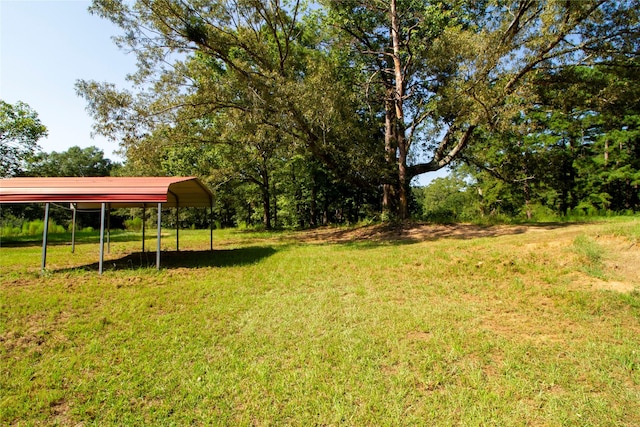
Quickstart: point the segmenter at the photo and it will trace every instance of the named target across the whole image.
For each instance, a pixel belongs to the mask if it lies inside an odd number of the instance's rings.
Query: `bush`
[[[21,226],[5,226],[0,229],[3,236],[16,236],[23,235],[27,236],[40,235],[44,232],[44,220],[34,220],[32,221],[26,221],[22,222]],[[50,219],[48,233],[65,233],[66,231],[64,227],[55,223],[55,221]]]
[[[2,226],[4,227],[0,227],[0,235],[3,236],[17,236],[21,234],[21,229],[18,227],[6,226]]]
[[[445,224],[455,223],[458,219],[458,215],[451,209],[443,207],[438,207],[438,208],[427,211],[423,214],[424,219],[430,223]]]
[[[547,222],[558,221],[559,218],[556,212],[552,209],[546,206],[536,203],[523,207],[519,215],[518,219],[526,221],[539,222]],[[527,211],[530,215],[530,218],[527,214]]]
[[[141,231],[142,229],[142,225],[143,223],[142,218],[138,217],[132,219],[124,221],[124,225],[126,230],[129,231]]]

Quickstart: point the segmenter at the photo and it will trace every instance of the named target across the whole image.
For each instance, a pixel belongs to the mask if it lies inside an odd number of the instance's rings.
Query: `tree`
[[[591,109],[598,113],[590,115],[585,120],[587,129],[594,129],[596,134],[589,149],[589,156],[576,165],[583,180],[585,192],[602,196],[607,199],[604,207],[613,211],[640,210],[640,76],[637,72],[640,68],[640,61],[636,58],[634,67],[602,67],[591,71],[592,78],[600,81],[602,85],[593,85],[598,89],[598,93],[593,93],[592,99],[597,100],[598,104]]]
[[[254,144],[242,129],[246,119],[256,128],[255,135],[281,135],[279,152],[301,154],[302,149],[353,185],[365,187],[382,183],[384,209],[405,219],[409,214],[409,184],[412,178],[448,166],[484,134],[498,132],[510,126],[515,116],[526,112],[536,101],[535,83],[541,74],[552,76],[554,71],[578,64],[592,65],[628,57],[637,52],[638,12],[632,1],[586,0],[580,2],[519,0],[511,1],[326,0],[321,7],[305,8],[301,0],[220,0],[202,3],[195,0],[139,0],[134,3],[118,0],[95,0],[90,10],[118,24],[126,33],[117,41],[139,55],[139,69],[132,79],[140,89],[134,94],[105,83],[78,82],[78,92],[87,99],[99,132],[121,141],[127,153],[156,153],[156,142]],[[335,31],[325,30],[318,17],[324,19]],[[229,139],[227,129],[239,130]]]
[[[595,63],[609,60],[614,52],[633,52],[634,45],[624,42],[638,36],[638,10],[631,1],[584,0],[579,2],[522,0],[514,2],[491,1],[477,2],[429,2],[409,0],[326,0],[333,13],[331,22],[340,27],[360,56],[368,58],[368,81],[380,87],[371,91],[384,116],[386,160],[397,169],[397,179],[385,185],[385,203],[390,210],[394,190],[397,195],[398,213],[402,219],[408,216],[408,186],[414,176],[444,168],[457,158],[475,139],[480,128],[492,131],[508,125],[516,112],[525,110],[534,100],[532,82],[537,74],[573,64]]]
[[[25,164],[39,149],[37,141],[47,135],[47,128],[41,123],[37,113],[26,104],[20,101],[13,105],[0,100],[0,177],[7,177],[15,175],[21,171]]]
[[[516,211],[523,203],[530,217],[529,202],[536,203],[563,215],[574,209],[593,211],[639,209],[640,162],[638,163],[640,144],[640,123],[638,119],[640,104],[640,78],[632,70],[640,68],[630,61],[625,64],[567,67],[550,75],[539,74],[536,86],[536,103],[531,109],[516,116],[509,127],[499,132],[485,133],[461,158],[472,166],[474,177],[486,186],[497,187],[492,181],[501,180],[503,193],[509,193]]]
[[[127,2],[95,0],[91,10],[121,26],[127,33],[117,41],[131,48],[139,56],[139,68],[133,80],[148,89],[136,95],[104,83],[80,81],[77,85],[78,93],[88,100],[90,110],[96,120],[95,131],[122,142],[124,149],[139,148],[149,136],[168,123],[168,138],[189,142],[226,143],[224,129],[229,125],[240,129],[247,116],[256,125],[288,136],[281,141],[303,146],[329,166],[356,180],[360,179],[350,166],[352,159],[365,159],[369,164],[378,157],[364,152],[365,143],[352,144],[363,134],[348,83],[342,76],[350,70],[340,65],[322,46],[318,31],[301,1],[214,1],[205,6],[195,2],[164,0],[154,2],[140,1],[133,6]],[[290,152],[299,147],[288,147]]]
[[[111,160],[104,158],[104,152],[100,149],[94,146],[83,148],[74,146],[63,152],[41,153],[35,157],[33,161],[27,167],[26,175],[35,176],[68,177],[88,177],[109,176],[115,165]]]
[[[454,174],[450,176],[433,180],[430,184],[425,187],[415,188],[413,194],[422,211],[422,218],[435,222],[447,222],[466,221],[474,219],[477,215],[478,211],[478,195],[476,189],[471,186],[463,179]]]
[[[354,186],[369,187],[378,174],[376,170],[383,163],[378,138],[373,138],[367,115],[359,112],[350,78],[354,73],[341,57],[325,47],[318,23],[300,1],[216,1],[207,4],[171,0],[129,2],[96,0],[91,11],[118,23],[127,33],[118,42],[130,47],[139,57],[139,68],[132,80],[146,89],[136,94],[120,90],[109,84],[81,81],[77,83],[77,92],[88,100],[96,131],[120,142],[129,161],[146,163],[176,144],[217,145],[224,158],[222,166],[238,182],[252,183],[261,193],[264,225],[269,227],[276,183],[271,181],[275,166],[284,164],[293,156],[309,153]]]

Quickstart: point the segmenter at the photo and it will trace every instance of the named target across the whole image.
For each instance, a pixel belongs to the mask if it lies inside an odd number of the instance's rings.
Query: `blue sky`
[[[124,76],[135,71],[135,59],[133,55],[120,51],[110,38],[119,33],[119,29],[110,22],[90,14],[87,9],[91,2],[79,0],[0,0],[0,99],[12,104],[21,100],[37,111],[42,122],[48,128],[49,136],[38,143],[45,152],[64,151],[74,145],[85,147],[95,145],[103,150],[107,159],[120,160],[113,152],[118,145],[100,137],[91,138],[92,119],[85,110],[86,102],[75,94],[74,83],[79,79],[114,82],[120,87],[127,86]]]

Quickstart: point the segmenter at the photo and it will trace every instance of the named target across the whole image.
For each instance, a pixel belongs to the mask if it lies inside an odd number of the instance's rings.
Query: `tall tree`
[[[133,149],[139,152],[150,134],[167,124],[171,138],[184,142],[224,143],[224,128],[231,124],[236,127],[248,115],[256,125],[287,135],[282,141],[302,145],[334,169],[349,173],[352,156],[370,162],[378,156],[361,155],[366,144],[351,144],[362,134],[349,89],[340,74],[349,70],[337,66],[334,60],[322,46],[318,28],[300,0],[286,2],[277,0],[217,1],[139,0],[134,4],[122,1],[95,0],[91,11],[120,25],[127,34],[117,40],[120,45],[130,47],[138,56],[138,71],[131,79],[147,89],[136,94],[116,89],[112,84],[81,81],[77,84],[78,92],[88,100],[90,110],[96,119],[95,130],[122,142],[125,150]],[[351,173],[355,181],[359,174]]]
[[[261,194],[264,226],[270,227],[277,183],[273,181],[274,166],[288,162],[292,155],[310,153],[355,186],[368,187],[378,178],[376,170],[383,163],[378,138],[370,138],[376,132],[366,125],[371,118],[359,110],[350,80],[354,74],[342,57],[327,47],[313,10],[306,10],[302,1],[259,0],[210,2],[167,0],[129,2],[95,0],[91,11],[112,20],[127,32],[117,42],[132,49],[139,56],[138,71],[131,79],[141,87],[137,94],[121,90],[110,84],[81,81],[77,83],[77,92],[88,100],[90,110],[96,120],[94,130],[120,142],[129,161],[138,164],[137,170],[157,170],[163,166],[159,160],[168,149],[176,154],[175,144],[215,145],[224,159],[217,165],[223,169],[212,173],[219,176],[223,170],[229,175],[219,182],[251,183]]]
[[[136,95],[103,83],[78,82],[78,92],[85,97],[96,120],[96,131],[121,140],[127,152],[154,153],[159,129],[174,141],[223,142],[223,130],[249,116],[263,135],[273,131],[285,135],[283,152],[295,152],[302,146],[317,159],[355,183],[384,183],[383,203],[388,211],[396,210],[401,219],[409,216],[409,183],[413,177],[441,169],[456,159],[480,134],[510,127],[514,116],[526,110],[535,100],[534,83],[538,75],[578,64],[597,64],[633,53],[638,33],[638,11],[633,1],[591,0],[572,2],[561,0],[505,2],[501,1],[325,0],[327,19],[338,32],[323,32],[315,16],[323,16],[319,7],[305,8],[301,0],[220,0],[209,2],[174,0],[95,0],[91,10],[121,26],[126,35],[117,40],[138,54],[139,70],[131,79],[141,88]],[[360,82],[369,105],[357,104],[363,97],[353,89]],[[351,51],[344,51],[346,41]]]
[[[578,2],[521,0],[514,2],[491,1],[473,2],[452,2],[401,0],[326,0],[333,13],[332,22],[351,38],[353,48],[369,59],[369,82],[380,84],[380,90],[370,92],[378,95],[384,116],[386,158],[397,170],[396,186],[399,216],[405,218],[408,214],[407,190],[410,180],[415,176],[440,169],[450,164],[476,138],[476,130],[482,127],[493,130],[509,124],[515,112],[523,110],[533,99],[531,82],[537,73],[570,65],[608,60],[613,52],[630,48],[621,40],[630,34],[638,36],[638,11],[632,1],[587,0]],[[385,204],[390,205],[392,185],[386,185]]]
[[[5,177],[12,176],[20,172],[25,165],[25,163],[33,157],[40,148],[37,144],[38,140],[47,135],[47,129],[41,122],[36,112],[25,103],[19,101],[15,104],[10,104],[4,101],[0,100],[0,177]]]

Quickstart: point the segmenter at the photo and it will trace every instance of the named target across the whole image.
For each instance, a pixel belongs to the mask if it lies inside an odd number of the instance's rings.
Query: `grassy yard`
[[[585,224],[487,227],[414,225],[402,228],[369,227],[278,233],[215,231],[213,252],[208,252],[208,231],[182,231],[180,236],[182,252],[163,254],[163,270],[145,267],[155,262],[155,252],[140,253],[140,234],[114,234],[104,276],[97,275],[98,248],[95,237],[84,236],[73,255],[64,239],[59,239],[50,247],[46,274],[40,276],[40,242],[2,242],[0,249],[0,425],[326,425],[636,426],[640,425],[640,218]],[[167,231],[162,246],[174,250],[175,236]],[[155,250],[155,240],[149,239],[146,249]]]

